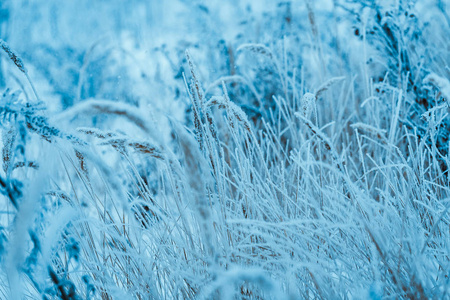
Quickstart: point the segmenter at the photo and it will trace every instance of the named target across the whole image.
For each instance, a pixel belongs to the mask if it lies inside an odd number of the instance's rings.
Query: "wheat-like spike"
[[[196,97],[196,95],[193,82],[191,84],[190,89],[190,93],[189,93],[193,106],[192,113],[193,111],[194,123],[195,131],[198,143],[199,143],[201,149],[203,150],[204,146],[203,145],[204,141],[203,135],[204,137],[203,130],[203,129],[201,117],[201,110],[200,106],[198,102],[198,97]]]
[[[72,202],[72,201],[69,195],[63,191],[59,190],[53,190],[46,193],[47,195],[57,197],[66,201],[71,204]]]
[[[164,158],[161,151],[156,148],[156,147],[151,145],[150,143],[143,141],[137,141],[131,140],[133,141],[128,141],[127,145],[132,148],[136,150],[137,152],[145,154],[149,154],[153,157],[163,160]]]
[[[47,118],[43,114],[45,111],[45,107],[42,102],[32,103],[34,104],[24,103],[18,99],[18,93],[9,94],[7,90],[3,95],[3,99],[6,103],[2,106],[0,106],[0,116],[2,124],[6,121],[10,123],[23,122],[29,130],[37,134],[42,138],[51,143],[56,138],[66,139],[74,143],[81,145],[85,145],[85,142],[80,140],[74,136],[62,132],[57,128],[50,125]]]
[[[34,162],[26,162],[28,163],[22,162],[18,162],[14,164],[13,169],[25,167],[36,169],[39,169],[39,164]]]
[[[224,98],[223,96],[212,96],[205,104],[206,107],[210,107],[216,105],[220,108],[225,108],[227,107],[227,103]]]
[[[40,97],[39,97],[35,88],[28,74],[28,72],[24,65],[23,61],[13,52],[9,46],[4,40],[0,39],[0,46],[2,49],[9,57],[21,72],[23,72],[29,83],[37,100],[40,101]]]
[[[118,134],[111,132],[106,132],[101,130],[97,128],[85,127],[80,127],[76,130],[87,135],[91,135],[97,138],[102,139],[110,138],[118,136],[116,135]]]
[[[271,59],[273,59],[273,55],[271,50],[267,47],[261,44],[258,44],[251,43],[247,44],[244,44],[239,47],[238,47],[237,51],[248,50],[252,52],[260,54],[266,56]]]
[[[343,77],[334,77],[328,80],[320,86],[319,87],[316,91],[315,94],[316,99],[320,97],[322,93],[326,91],[332,85],[345,79],[345,77],[341,76]]]
[[[9,170],[12,162],[13,151],[12,150],[15,140],[16,136],[16,132],[15,127],[12,126],[8,129],[6,133],[2,134],[3,142],[2,154],[3,160],[3,169],[5,173],[5,174],[9,174]]]
[[[191,58],[188,50],[187,49],[185,53],[188,62],[191,74],[193,81],[194,95],[198,96],[198,102],[197,104],[202,110],[203,106],[204,96],[204,92],[201,86],[201,84],[196,75],[197,71],[194,63]],[[204,111],[200,110],[201,114]]]
[[[204,94],[199,81],[197,78],[196,73],[195,66],[191,58],[188,49],[185,53],[188,62],[192,78],[191,83],[189,87],[190,92],[189,93],[193,107],[194,123],[196,133],[198,142],[202,151],[204,148],[204,144],[205,134],[203,126],[206,124],[205,115],[204,117],[205,111]]]
[[[350,125],[351,128],[362,130],[366,132],[374,135],[378,138],[384,142],[387,142],[386,136],[387,132],[387,130],[381,129],[371,126],[370,125],[358,122]]]
[[[300,101],[300,105],[301,113],[304,118],[309,118],[312,112],[316,106],[316,99],[317,99],[315,95],[311,93],[305,93],[302,97]]]
[[[9,57],[17,67],[19,70],[25,74],[27,74],[27,71],[24,65],[22,60],[13,52],[9,46],[4,40],[0,39],[0,46],[3,50]]]
[[[126,147],[129,147],[135,150],[136,152],[144,154],[148,154],[153,157],[161,160],[165,159],[162,151],[148,142],[139,140],[131,139],[125,137],[121,138],[117,137],[111,138],[104,138],[105,142],[100,143],[99,145],[110,145],[121,153],[126,153]]]

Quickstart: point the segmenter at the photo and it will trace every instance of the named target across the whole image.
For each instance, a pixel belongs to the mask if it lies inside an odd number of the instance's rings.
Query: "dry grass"
[[[168,116],[170,129],[151,123],[146,109],[117,101],[87,99],[48,119],[39,103],[23,103],[17,94],[5,93],[0,106],[3,123],[3,172],[0,177],[0,187],[7,203],[0,217],[0,297],[14,299],[24,298],[63,299],[271,299],[428,298],[445,299],[449,292],[450,192],[448,174],[449,154],[441,144],[445,138],[440,130],[448,125],[445,105],[448,80],[441,76],[420,74],[423,84],[412,87],[400,53],[400,78],[386,76],[380,81],[356,58],[344,69],[327,60],[344,50],[331,47],[320,16],[309,1],[304,17],[312,33],[309,43],[297,42],[320,62],[315,70],[307,54],[286,47],[280,51],[267,45],[246,43],[234,52],[230,74],[213,81],[205,91],[192,54],[186,51],[186,70],[183,79],[192,110],[187,123],[179,122]],[[419,107],[418,96],[431,92],[441,102],[433,107]],[[4,42],[0,46],[25,75],[23,64]],[[107,121],[88,127],[76,127],[81,123],[101,115]],[[298,79],[297,67],[289,64],[297,58],[304,62]],[[386,34],[396,27],[382,28],[388,45],[394,37]],[[369,47],[366,35],[354,45]],[[276,86],[276,90],[265,91],[268,82]],[[286,21],[292,26],[294,20],[291,15]],[[425,111],[426,120],[418,119]],[[415,47],[425,47],[420,40]],[[171,135],[168,143],[163,135]]]

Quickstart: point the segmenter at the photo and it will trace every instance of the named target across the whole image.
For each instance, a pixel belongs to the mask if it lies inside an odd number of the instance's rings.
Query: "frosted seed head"
[[[306,93],[302,96],[300,105],[301,107],[301,111],[300,111],[303,117],[308,118],[309,118],[313,109],[315,105],[315,100],[316,98],[314,94],[310,93]]]
[[[21,71],[26,74],[27,74],[27,71],[21,59],[12,51],[7,43],[1,39],[0,40],[0,48],[5,52],[18,68]]]

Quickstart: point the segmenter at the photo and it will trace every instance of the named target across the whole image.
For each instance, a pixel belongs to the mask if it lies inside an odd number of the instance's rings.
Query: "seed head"
[[[0,40],[0,47],[6,52],[9,57],[19,69],[21,71],[25,74],[27,74],[27,71],[21,59],[12,51],[7,43],[1,39]]]

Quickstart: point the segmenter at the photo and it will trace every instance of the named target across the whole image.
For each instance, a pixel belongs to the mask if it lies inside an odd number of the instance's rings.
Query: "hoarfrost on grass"
[[[0,2],[0,112],[2,160],[0,175],[0,298],[85,299],[135,298],[140,299],[255,299],[442,298],[450,294],[449,267],[449,117],[450,77],[449,7],[444,1],[419,0],[411,2],[323,0],[315,1],[189,1],[179,0],[157,1],[41,1],[7,0]]]

